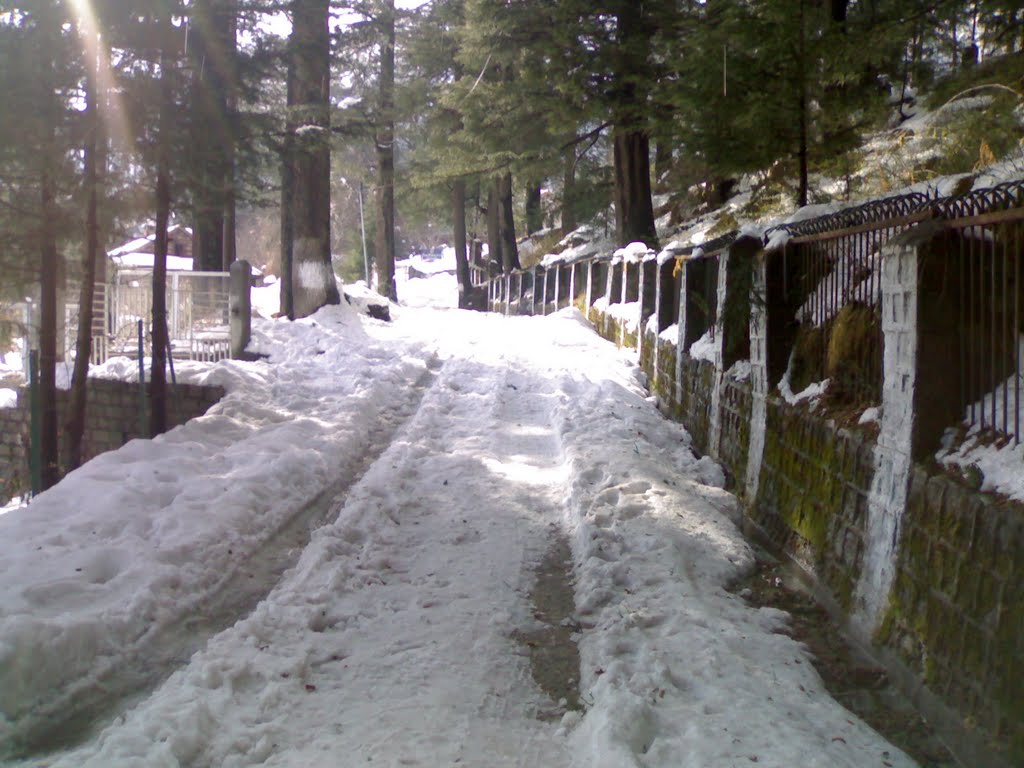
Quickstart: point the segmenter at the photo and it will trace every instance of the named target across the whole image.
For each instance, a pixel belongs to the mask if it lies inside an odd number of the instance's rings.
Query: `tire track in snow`
[[[426,369],[410,388],[401,408],[381,411],[365,438],[366,450],[348,457],[335,479],[274,531],[257,549],[240,559],[214,589],[195,603],[190,613],[174,624],[147,631],[119,659],[109,660],[98,674],[71,684],[66,690],[26,717],[12,740],[0,750],[0,758],[27,758],[74,747],[144,698],[204,646],[207,640],[250,613],[296,562],[314,532],[342,506],[346,494],[389,447],[397,432],[414,417],[428,390],[432,387],[443,364],[435,356],[428,360]]]
[[[311,680],[320,695],[336,703],[328,716],[338,734],[345,734],[348,765],[379,761],[391,765],[479,765],[483,754],[491,767],[568,766],[555,725],[536,718],[552,705],[532,681],[527,661],[517,650],[512,630],[532,622],[529,595],[534,568],[548,548],[550,523],[561,518],[562,492],[560,447],[551,425],[546,393],[534,391],[535,381],[489,370],[477,362],[450,361],[405,429],[354,490],[331,535],[359,546],[317,567],[335,586],[334,596],[322,607],[329,625],[315,642],[325,647],[345,649],[338,661],[319,667]],[[315,762],[316,745],[306,745],[303,757]],[[295,713],[297,722],[315,718],[311,711]],[[203,757],[213,763],[224,756],[209,753]],[[325,574],[347,571],[343,580]]]

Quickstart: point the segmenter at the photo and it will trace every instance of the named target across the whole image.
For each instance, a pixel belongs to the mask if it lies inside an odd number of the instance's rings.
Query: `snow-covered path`
[[[802,647],[786,635],[784,613],[750,607],[725,587],[753,565],[716,464],[692,455],[685,430],[662,419],[640,389],[631,359],[597,337],[576,312],[545,318],[512,318],[408,308],[389,325],[330,308],[308,322],[265,324],[256,341],[272,358],[254,367],[206,420],[246,418],[253,429],[202,454],[210,472],[191,464],[190,482],[164,498],[163,515],[178,515],[174,536],[161,536],[162,515],[128,504],[94,513],[113,532],[148,514],[148,535],[117,539],[123,570],[91,585],[71,610],[40,623],[32,596],[75,583],[74,569],[54,573],[22,555],[18,567],[1,567],[0,660],[11,664],[21,691],[45,703],[67,685],[31,674],[67,657],[66,677],[92,681],[90,659],[113,664],[147,617],[129,606],[155,606],[169,615],[154,634],[172,633],[190,604],[176,595],[184,582],[192,591],[217,582],[239,552],[252,557],[268,540],[234,530],[266,524],[244,513],[248,502],[285,531],[292,510],[343,475],[334,506],[256,608],[210,638],[175,672],[73,749],[20,761],[33,766],[563,766],[613,768],[636,766],[911,766],[912,762],[827,696]],[[583,713],[567,711],[534,681],[523,637],[539,626],[530,594],[540,564],[558,539],[568,539],[572,553]],[[0,516],[6,557],[20,545],[56,552],[39,517],[55,526],[43,495],[32,507]],[[246,502],[224,505],[222,454],[266,443],[262,466],[244,478]],[[126,629],[97,647],[47,641],[46,631],[97,633],[117,599],[130,605],[116,614]],[[61,538],[61,558],[82,563],[111,545],[70,533]],[[166,450],[183,439],[173,433],[154,443],[152,473],[169,473]],[[96,492],[103,477],[86,469],[66,482],[78,494]],[[5,707],[5,733],[14,735],[34,711]],[[311,473],[293,459],[316,454],[324,465]],[[303,412],[310,422],[297,434],[282,432]],[[276,439],[292,461],[276,461],[270,449]],[[34,649],[11,641],[19,631],[37,641]],[[160,564],[161,578],[145,578],[147,562]],[[59,486],[52,497],[72,503]],[[126,463],[110,458],[100,470]],[[366,391],[353,411],[352,395]],[[186,491],[192,507],[176,501]]]

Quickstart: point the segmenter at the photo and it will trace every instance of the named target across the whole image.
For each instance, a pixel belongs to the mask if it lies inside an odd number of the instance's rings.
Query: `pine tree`
[[[189,36],[188,51],[191,73],[189,114],[191,125],[189,184],[193,208],[193,257],[197,270],[226,271],[232,259],[230,244],[233,240],[233,230],[230,226],[234,173],[235,118],[233,112],[238,67],[235,34],[237,9],[234,0],[197,0],[189,6]]]
[[[105,266],[105,256],[101,247],[99,211],[102,181],[102,160],[105,156],[105,134],[101,125],[100,105],[103,100],[103,88],[101,84],[102,64],[109,60],[96,21],[79,18],[76,22],[79,38],[86,53],[85,76],[85,114],[83,152],[83,191],[86,199],[85,246],[79,296],[79,311],[74,368],[72,378],[70,405],[64,427],[64,465],[66,472],[78,468],[81,463],[88,395],[87,378],[93,351],[93,307],[97,280],[105,275],[105,269],[101,271],[100,265]]]
[[[789,158],[796,163],[798,180],[797,204],[806,205],[811,195],[809,179],[811,168],[854,146],[870,121],[871,109],[884,104],[880,73],[898,70],[905,29],[900,18],[878,3],[873,18],[869,9],[840,2],[824,4],[808,0],[753,0],[742,5],[719,0],[707,3],[700,16],[700,34],[686,37],[680,51],[676,86],[671,97],[681,118],[677,136],[686,149],[704,162],[712,179],[768,168],[778,158]]]
[[[375,143],[377,166],[376,264],[377,268],[378,292],[392,300],[397,301],[395,278],[395,65],[396,24],[394,0],[381,0],[377,20],[380,30],[380,64],[378,80],[379,90],[378,111],[375,123]]]
[[[330,127],[329,92],[330,75],[329,4],[326,0],[293,0],[291,5],[292,31],[289,43],[288,122],[288,151],[284,160],[290,163],[288,197],[281,202],[289,208],[290,230],[290,264],[282,266],[288,270],[291,296],[283,303],[291,307],[290,317],[306,317],[324,305],[340,303],[330,249]]]

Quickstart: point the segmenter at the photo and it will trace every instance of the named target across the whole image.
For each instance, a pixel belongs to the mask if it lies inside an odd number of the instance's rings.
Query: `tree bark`
[[[93,313],[97,275],[97,263],[103,256],[100,247],[98,206],[99,188],[100,121],[98,117],[99,92],[99,51],[102,44],[98,34],[93,43],[96,48],[86,72],[86,108],[85,113],[86,137],[83,149],[84,187],[86,194],[86,243],[79,299],[79,315],[76,344],[76,354],[73,372],[68,416],[64,430],[64,465],[67,472],[81,466],[83,456],[82,449],[87,403],[87,377],[91,358],[94,320]],[[82,35],[89,34],[83,29]]]
[[[799,173],[798,206],[802,207],[807,205],[809,196],[808,137],[808,118],[806,35],[806,15],[805,0],[800,0],[799,9],[799,46],[798,50],[799,88],[798,118],[799,122],[798,153]]]
[[[41,416],[40,427],[41,486],[44,491],[56,484],[60,479],[56,382],[57,338],[57,299],[59,260],[56,238],[58,212],[56,202],[56,132],[59,110],[55,82],[56,74],[53,59],[44,52],[41,58],[40,111],[43,116],[44,135],[41,142],[39,172],[40,210],[38,244],[40,259],[39,379]],[[41,36],[44,42],[40,50],[55,50],[59,34],[58,21],[45,11],[40,16]]]
[[[672,144],[666,139],[660,139],[656,141],[655,148],[654,177],[656,182],[660,182],[671,166],[672,160]]]
[[[191,185],[194,208],[193,235],[193,260],[198,270],[219,271],[225,268],[224,242],[230,160],[233,140],[229,106],[234,75],[235,43],[233,33],[233,4],[228,0],[195,0],[191,10],[190,30],[193,30],[189,44],[192,70],[191,143],[193,157]]]
[[[291,320],[295,320],[294,301],[293,268],[292,248],[294,232],[292,202],[294,195],[294,179],[293,175],[294,157],[294,133],[297,126],[292,109],[295,103],[294,70],[294,58],[289,58],[286,77],[287,111],[285,130],[280,152],[280,312]]]
[[[466,181],[460,177],[453,182],[452,197],[453,238],[456,262],[459,297],[458,306],[463,309],[470,308],[472,292],[472,282],[467,249],[466,218]]]
[[[223,222],[223,271],[229,271],[231,265],[237,258],[236,228],[237,224],[237,192],[235,176],[236,166],[236,146],[238,111],[237,31],[238,26],[237,7],[237,0],[227,0],[227,32],[226,39],[229,56],[229,64],[226,94],[226,106],[228,126],[227,143],[225,149],[224,207]]]
[[[288,109],[296,127],[289,136],[293,143],[291,188],[292,228],[291,260],[293,313],[295,317],[306,317],[325,305],[341,303],[332,264],[330,245],[330,126],[329,103],[330,62],[329,51],[329,0],[292,0],[292,32],[290,40],[290,52],[294,66],[294,105]]]
[[[619,229],[618,240],[621,247],[635,241],[643,242],[652,249],[658,249],[658,241],[654,219],[650,177],[649,138],[645,132],[638,130],[620,130],[615,133],[614,144],[615,185]]]
[[[499,237],[501,248],[501,261],[502,271],[507,274],[520,267],[516,238],[514,220],[512,179],[511,172],[507,171],[498,179],[498,213]]]
[[[656,250],[658,246],[654,219],[650,175],[649,119],[647,102],[637,93],[637,83],[650,74],[650,65],[648,61],[649,42],[654,33],[651,19],[645,15],[642,6],[617,13],[617,26],[622,53],[616,73],[615,91],[617,95],[614,118],[615,131],[613,153],[615,176],[615,195],[618,238],[620,245],[640,240]]]
[[[502,268],[502,242],[500,234],[500,206],[499,181],[495,177],[488,186],[487,225],[488,259],[491,275],[498,273]]]
[[[377,291],[393,301],[397,301],[395,278],[395,220],[394,175],[395,158],[394,143],[395,15],[394,0],[382,0],[381,20],[384,38],[381,45],[381,64],[379,85],[380,109],[375,140],[378,171],[375,255],[378,277]]]
[[[171,129],[174,109],[171,70],[174,64],[168,51],[173,33],[169,17],[165,18],[161,15],[160,28],[163,45],[160,57],[160,106],[156,169],[154,261],[152,279],[152,313],[149,430],[152,438],[168,430],[166,368],[169,341],[167,322],[166,289],[166,273],[168,242],[168,225],[171,205],[170,162]]]

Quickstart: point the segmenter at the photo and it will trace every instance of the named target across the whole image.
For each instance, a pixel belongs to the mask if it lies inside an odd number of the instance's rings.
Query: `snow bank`
[[[118,663],[124,648],[137,648],[189,614],[236,572],[262,543],[357,456],[369,450],[367,428],[381,411],[396,407],[426,367],[426,359],[364,342],[354,347],[359,322],[343,307],[330,307],[305,321],[255,324],[253,349],[270,354],[270,362],[224,361],[190,377],[202,383],[226,385],[230,393],[206,415],[153,440],[137,440],[89,462],[25,508],[0,516],[0,713],[0,738],[31,719],[43,704],[50,708]]]

